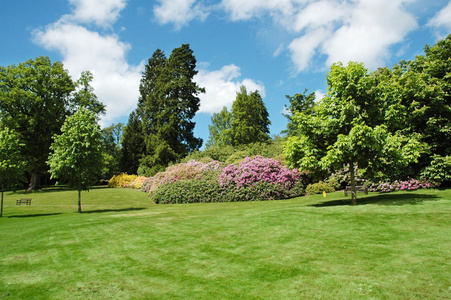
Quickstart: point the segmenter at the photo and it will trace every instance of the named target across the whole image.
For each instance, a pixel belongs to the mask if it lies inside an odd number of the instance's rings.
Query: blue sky
[[[231,107],[240,86],[244,84],[250,92],[258,88],[267,107],[271,122],[271,135],[278,134],[287,127],[282,112],[287,101],[284,95],[293,95],[307,89],[321,97],[326,91],[325,76],[331,64],[338,61],[345,63],[351,60],[362,62],[371,70],[381,66],[391,66],[403,59],[409,60],[422,53],[426,44],[432,45],[451,32],[451,1],[447,0],[224,0],[159,0],[155,1],[133,0],[24,0],[20,1],[2,0],[0,7],[0,41],[0,65],[5,66],[15,64],[43,55],[49,56],[52,61],[62,61],[75,80],[84,69],[94,73],[93,86],[99,99],[107,106],[107,113],[100,122],[103,127],[119,122],[126,123],[130,113],[136,106],[139,95],[138,88],[144,65],[157,48],[169,55],[173,49],[185,43],[190,44],[198,62],[195,81],[207,91],[201,98],[201,107],[195,118],[196,124],[195,135],[207,141],[211,114],[220,111],[223,106]]]

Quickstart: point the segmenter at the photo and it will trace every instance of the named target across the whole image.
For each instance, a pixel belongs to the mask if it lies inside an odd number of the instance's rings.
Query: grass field
[[[145,194],[135,190],[96,188],[82,194],[82,214],[77,213],[77,192],[61,189],[50,189],[32,194],[6,193],[4,215],[0,220],[0,298],[9,299],[451,299],[451,190],[425,190],[384,194],[359,195],[360,204],[353,208],[340,192],[332,193],[325,198],[321,195],[278,201],[236,203],[159,205],[151,204]],[[15,206],[15,199],[32,197],[32,206]]]

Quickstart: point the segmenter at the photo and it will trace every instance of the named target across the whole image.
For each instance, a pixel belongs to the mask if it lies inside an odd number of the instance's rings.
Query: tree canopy
[[[248,144],[258,142],[266,142],[270,139],[269,134],[269,125],[271,124],[266,107],[258,91],[255,91],[248,94],[246,87],[242,85],[232,106],[232,114],[233,116],[231,124],[230,133],[233,145]]]
[[[64,180],[69,186],[78,190],[78,212],[81,212],[81,191],[89,189],[99,177],[102,165],[102,146],[100,126],[97,124],[95,114],[82,107],[74,115],[67,117],[61,129],[61,134],[53,136],[53,142],[50,148],[52,151],[49,156],[48,161],[50,168],[51,178]]]
[[[74,82],[61,62],[51,62],[49,58],[41,56],[19,64],[0,68],[0,126],[15,129],[24,145],[21,149],[21,155],[26,163],[30,179],[29,190],[39,188],[40,175],[46,174],[48,169],[46,162],[49,152],[49,148],[52,142],[52,136],[59,133],[62,125],[67,116],[72,114],[82,106],[92,110],[97,114],[103,113],[105,109],[103,104],[98,101],[90,84],[92,77],[91,72],[83,72],[79,80]]]
[[[387,110],[394,104],[383,100],[375,92],[375,77],[360,63],[351,62],[346,66],[340,63],[334,64],[327,76],[328,90],[327,96],[317,106],[313,107],[313,113],[296,112],[293,120],[297,124],[298,135],[288,139],[285,152],[288,163],[292,166],[307,170],[322,170],[342,168],[344,164],[348,164],[351,172],[352,198],[354,205],[356,202],[354,165],[358,165],[365,173],[368,178],[375,178],[382,173],[386,175],[394,170],[398,170],[408,164],[417,160],[423,147],[415,135],[404,135],[400,132],[391,133],[384,123],[386,114],[390,115],[394,113]]]
[[[206,145],[206,148],[210,148],[214,146],[225,147],[223,146],[232,145],[232,139],[230,130],[232,121],[232,113],[228,111],[227,107],[223,107],[223,109],[218,113],[213,113],[211,120],[211,125],[208,126],[209,130],[209,139]]]
[[[3,214],[3,197],[4,189],[13,187],[24,180],[25,165],[22,159],[20,152],[22,146],[20,142],[19,135],[14,131],[6,127],[0,130],[0,179],[1,197],[1,201],[0,218]]]
[[[213,114],[209,128],[209,140],[207,143],[207,148],[218,146],[220,147],[229,145],[236,146],[254,143],[264,143],[270,141],[269,132],[269,127],[270,123],[268,111],[258,91],[248,93],[245,86],[241,86],[240,90],[237,94],[232,106],[232,110],[230,113],[225,106],[221,112]]]

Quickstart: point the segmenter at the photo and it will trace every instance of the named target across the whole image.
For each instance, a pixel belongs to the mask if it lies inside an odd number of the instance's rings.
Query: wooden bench
[[[362,192],[366,194],[368,194],[368,186],[356,186],[355,189],[356,187],[356,192]],[[344,190],[344,195],[347,196],[349,191],[350,194],[352,190],[352,187],[350,186],[346,186]]]
[[[29,198],[22,198],[24,199],[16,200],[16,205],[26,204],[27,205],[31,205],[31,200],[33,199]]]

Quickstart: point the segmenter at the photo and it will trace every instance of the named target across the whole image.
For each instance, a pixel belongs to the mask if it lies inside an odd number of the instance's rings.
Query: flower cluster
[[[128,188],[140,189],[143,182],[145,181],[146,177],[142,176],[133,175],[129,175],[125,173],[121,173],[118,175],[116,175],[112,177],[109,181],[108,185],[109,187]]]
[[[425,188],[432,188],[438,186],[435,183],[424,180],[420,181],[415,179],[409,179],[405,181],[395,181],[391,183],[387,182],[372,183],[369,187],[369,191],[376,192],[389,192],[403,190],[415,190]]]
[[[138,176],[136,175],[129,175],[126,173],[121,173],[118,175],[113,176],[109,181],[108,186],[108,187],[112,187],[125,188],[130,187],[131,182],[132,182],[138,178]]]
[[[186,163],[182,163],[170,166],[163,172],[158,173],[154,176],[146,179],[143,183],[141,189],[145,192],[151,192],[156,190],[164,184],[173,183],[182,180],[200,179],[206,176],[208,176],[217,171],[220,170],[222,163],[217,161],[212,161],[208,163],[204,163],[193,160]]]
[[[284,199],[299,196],[304,192],[299,172],[295,170],[290,170],[275,159],[270,159],[259,156],[247,157],[238,165],[233,164],[223,167],[217,162],[206,164],[194,161],[170,167],[166,171],[148,179],[143,185],[143,190],[150,192],[151,199],[156,203],[184,203],[207,202],[226,202],[271,200]]]
[[[260,156],[255,156],[251,157],[247,157],[237,165],[233,164],[226,166],[219,177],[218,182],[223,186],[234,186],[238,187],[249,186],[259,182],[264,182],[278,185],[286,189],[290,189],[299,181],[300,175],[299,171],[297,169],[291,170],[284,166],[277,160]]]

